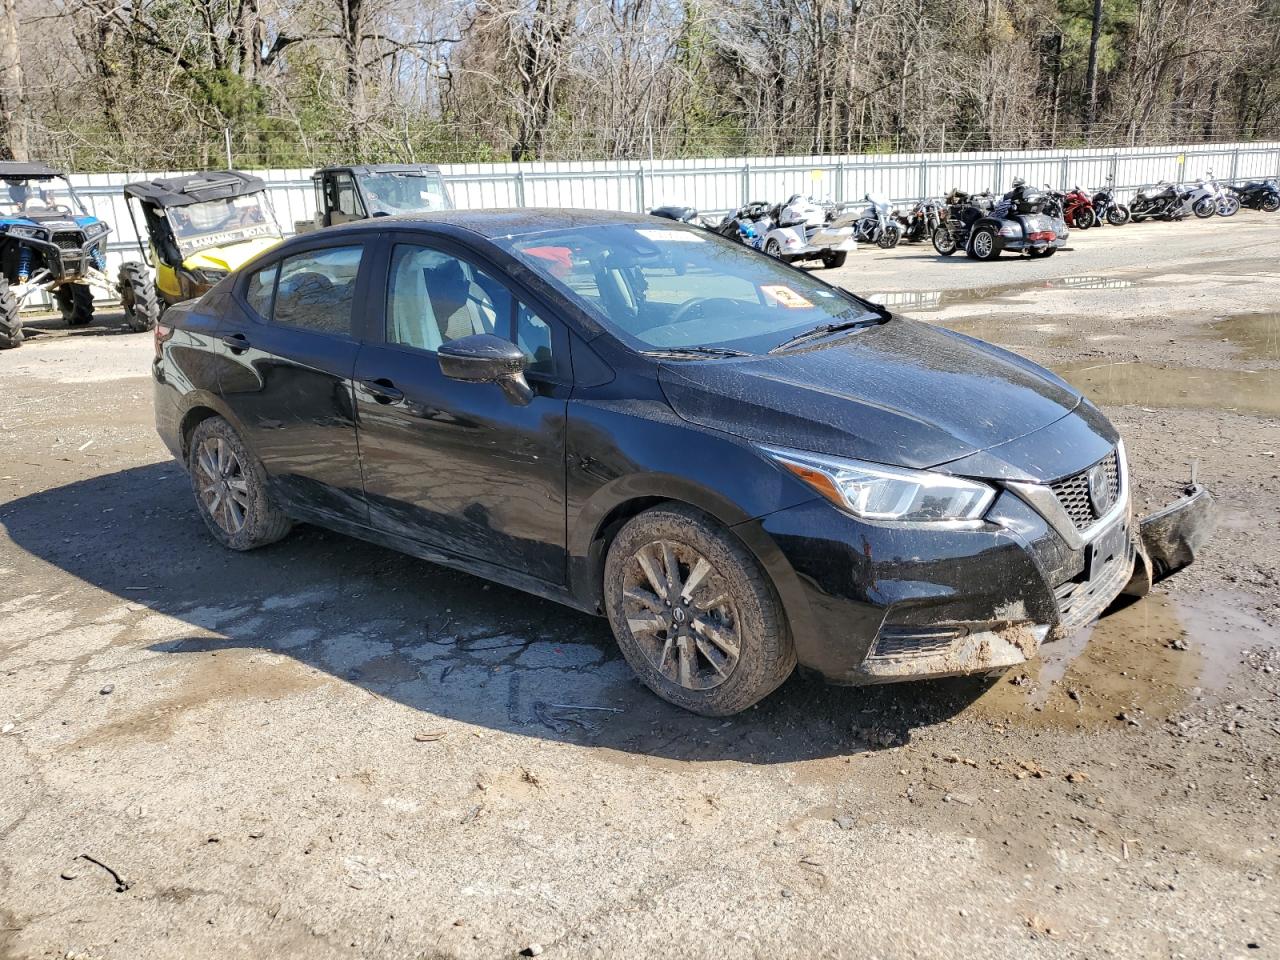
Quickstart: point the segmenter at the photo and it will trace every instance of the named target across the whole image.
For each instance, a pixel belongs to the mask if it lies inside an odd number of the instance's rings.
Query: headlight
[[[93,239],[106,234],[110,230],[106,223],[99,221],[89,224],[84,228],[85,234],[88,239]]]
[[[806,483],[836,506],[862,519],[909,522],[978,521],[993,501],[996,491],[988,485],[931,471],[920,471],[765,446],[761,450],[772,460]]]
[[[191,271],[192,276],[196,278],[198,282],[210,284],[215,284],[227,276],[229,271],[217,268],[199,268]]]
[[[19,225],[13,224],[2,229],[11,236],[34,239],[43,239],[44,233],[42,229],[36,227]]]

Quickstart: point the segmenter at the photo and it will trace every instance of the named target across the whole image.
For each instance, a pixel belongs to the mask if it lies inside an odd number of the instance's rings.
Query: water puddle
[[[1136,281],[1098,275],[1078,275],[1043,280],[1027,283],[992,285],[941,290],[873,292],[864,294],[866,298],[891,308],[909,311],[930,311],[956,305],[995,300],[1011,303],[1030,302],[1017,298],[1040,291],[1058,289],[1081,290],[1126,289],[1136,286]]]
[[[1236,347],[1243,356],[1253,359],[1280,361],[1280,312],[1240,314],[1224,317],[1215,321],[1208,330],[1211,335],[1229,342]]]
[[[1053,365],[1052,369],[1098,404],[1222,410],[1280,416],[1280,370],[1231,370],[1161,366],[1136,362],[1098,363],[1094,361],[1076,361]]]
[[[1023,669],[1012,670],[973,705],[980,715],[1046,726],[1096,728],[1165,719],[1195,700],[1221,693],[1249,649],[1280,648],[1280,631],[1251,615],[1243,598],[1215,597],[1213,601],[1175,602],[1158,593],[1116,609],[1069,639],[1043,646],[1040,657]]]

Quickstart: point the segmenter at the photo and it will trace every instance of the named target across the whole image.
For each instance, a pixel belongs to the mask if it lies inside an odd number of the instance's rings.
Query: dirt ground
[[[305,527],[270,549],[237,556],[216,548],[198,520],[184,474],[167,456],[151,427],[148,335],[128,334],[116,318],[76,332],[35,320],[27,344],[0,359],[0,958],[493,958],[540,952],[549,957],[836,958],[1204,958],[1280,956],[1280,700],[1280,218],[1245,211],[1233,220],[1090,230],[1052,260],[944,261],[924,247],[858,251],[838,279],[919,317],[996,341],[1051,366],[1094,396],[1126,435],[1142,510],[1174,497],[1193,467],[1220,500],[1220,532],[1197,564],[1006,678],[835,690],[794,678],[761,706],[729,721],[691,717],[655,699],[630,676],[601,620],[340,536]]]

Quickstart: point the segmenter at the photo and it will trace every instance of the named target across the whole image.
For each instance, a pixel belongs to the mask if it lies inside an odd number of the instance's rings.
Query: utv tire
[[[841,267],[845,265],[848,255],[847,251],[825,251],[822,255],[821,260],[825,269],[833,269]]]
[[[707,716],[727,716],[749,708],[781,685],[796,667],[796,654],[784,613],[772,583],[743,543],[706,514],[681,504],[667,504],[650,509],[627,522],[613,540],[606,559],[603,584],[606,612],[622,653],[642,681],[659,696],[680,707]]]
[[[957,248],[957,244],[955,238],[950,229],[940,226],[933,231],[932,238],[932,243],[937,253],[943,256],[950,256],[956,252]]]
[[[118,288],[128,327],[135,332],[140,332],[153,329],[160,316],[160,306],[157,292],[145,265],[137,262],[128,262],[121,266],[118,276]]]
[[[1261,201],[1260,208],[1263,212],[1273,213],[1280,210],[1280,195],[1276,194],[1269,194]]]
[[[1121,226],[1126,224],[1130,219],[1130,212],[1128,208],[1123,205],[1118,204],[1109,208],[1106,219],[1108,223],[1114,226]]]
[[[292,522],[272,500],[265,471],[258,459],[249,452],[235,430],[225,419],[215,416],[199,422],[188,443],[187,466],[199,513],[215,539],[230,550],[246,551],[273,543],[283,538],[291,530]]]
[[[66,284],[57,288],[54,295],[63,319],[69,327],[85,326],[91,322],[94,312],[92,288],[84,284]]]
[[[1204,219],[1214,216],[1217,211],[1217,205],[1213,198],[1206,197],[1196,202],[1193,208],[1193,212],[1197,218]]]
[[[974,231],[969,243],[968,254],[971,258],[988,262],[997,259],[1000,254],[995,231],[989,227],[981,227]]]
[[[9,349],[18,347],[23,341],[24,337],[19,304],[6,279],[0,276],[0,349]]]

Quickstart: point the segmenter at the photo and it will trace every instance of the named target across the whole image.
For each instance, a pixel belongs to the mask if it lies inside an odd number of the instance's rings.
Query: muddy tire
[[[73,283],[58,287],[53,294],[63,319],[70,328],[88,325],[92,321],[94,310],[92,289],[85,284]]]
[[[969,257],[982,261],[992,261],[998,258],[1000,253],[997,243],[996,231],[990,227],[979,227],[971,236],[967,253]]]
[[[137,262],[128,262],[121,266],[118,276],[118,287],[127,325],[136,333],[153,329],[160,316],[161,310],[157,292],[145,265]]]
[[[188,443],[187,467],[199,513],[215,539],[231,550],[246,551],[273,543],[283,538],[291,530],[292,522],[272,500],[265,471],[257,458],[251,454],[230,424],[221,417],[212,417],[198,423]]]
[[[9,349],[18,347],[22,343],[24,338],[18,302],[6,279],[0,276],[0,349]]]
[[[661,698],[693,712],[709,716],[733,715],[757,703],[783,683],[796,667],[796,655],[782,607],[770,580],[744,545],[708,515],[684,505],[672,504],[653,508],[628,521],[612,542],[606,560],[603,584],[606,612],[622,653],[642,681]]]
[[[833,269],[841,267],[846,263],[848,251],[824,251],[821,257],[821,261],[825,269]]]
[[[950,256],[956,252],[957,246],[955,238],[950,229],[944,226],[939,226],[933,232],[931,240],[936,252],[943,256]]]

